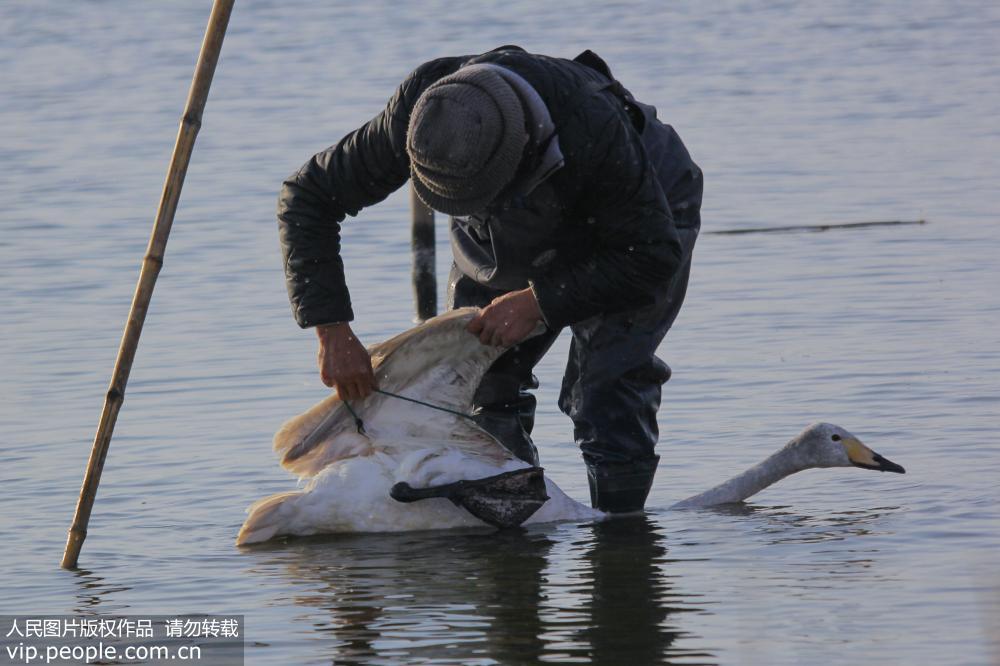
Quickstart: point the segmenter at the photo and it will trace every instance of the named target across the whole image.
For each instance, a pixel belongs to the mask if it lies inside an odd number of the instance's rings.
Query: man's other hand
[[[354,334],[347,322],[317,326],[316,330],[319,341],[318,361],[321,378],[324,384],[330,387],[335,387],[341,399],[351,401],[363,399],[371,394],[376,386],[370,355]]]
[[[495,299],[467,324],[467,330],[478,336],[482,343],[488,345],[508,347],[519,343],[531,334],[542,317],[534,292],[529,288],[505,294]]]

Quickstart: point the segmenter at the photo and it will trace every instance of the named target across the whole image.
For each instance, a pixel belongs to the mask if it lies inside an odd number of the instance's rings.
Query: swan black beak
[[[883,472],[891,472],[905,474],[905,468],[900,465],[893,462],[874,452],[871,457],[874,465],[854,463],[857,466]]]
[[[889,472],[905,474],[905,469],[901,466],[891,461],[876,453],[856,439],[852,438],[844,441],[845,448],[847,449],[849,459],[853,465],[861,468],[884,472]]]

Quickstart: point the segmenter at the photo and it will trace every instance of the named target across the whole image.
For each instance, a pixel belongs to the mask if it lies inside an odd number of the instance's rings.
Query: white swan
[[[465,308],[443,314],[370,349],[380,390],[453,410],[447,413],[379,392],[348,407],[334,394],[301,415],[288,421],[274,437],[274,447],[282,456],[282,465],[307,482],[304,489],[276,494],[253,504],[236,540],[238,545],[260,542],[282,535],[302,536],[321,533],[398,531],[484,525],[466,510],[441,497],[405,504],[390,498],[390,488],[403,481],[418,489],[530,468],[467,418],[473,395],[485,371],[505,350],[483,345],[464,328],[477,309]],[[741,501],[787,475],[810,467],[855,466],[903,473],[903,469],[872,452],[847,431],[829,424],[814,424],[765,461],[717,487],[678,503],[670,508],[691,508]],[[546,477],[545,491],[549,498],[525,523],[601,519],[604,514],[571,499]],[[356,417],[363,422],[365,432],[359,432]]]
[[[484,345],[464,329],[478,309],[465,308],[450,311],[369,349],[380,390],[418,400],[455,412],[445,412],[380,393],[350,404],[350,409],[334,394],[282,426],[274,438],[274,449],[282,455],[282,465],[307,483],[302,490],[276,494],[248,507],[249,516],[237,536],[237,544],[254,543],[282,535],[306,535],[324,533],[398,531],[484,525],[481,521],[447,499],[434,498],[406,505],[390,498],[390,488],[401,481],[419,489],[530,468],[464,415],[470,412],[473,394],[487,368],[506,350]],[[571,499],[549,479],[545,479],[545,490],[550,499],[526,522],[597,519],[604,515]],[[364,435],[358,431],[355,415],[364,423]]]

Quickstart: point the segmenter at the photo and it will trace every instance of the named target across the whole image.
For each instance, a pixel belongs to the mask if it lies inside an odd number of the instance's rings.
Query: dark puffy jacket
[[[406,134],[410,113],[421,93],[434,82],[465,65],[480,62],[494,63],[516,72],[535,88],[554,117],[561,117],[557,137],[566,163],[542,185],[556,201],[558,222],[545,247],[524,248],[533,257],[551,247],[555,257],[531,283],[548,326],[556,328],[602,313],[626,310],[649,304],[667,285],[683,259],[671,207],[692,219],[677,224],[697,224],[701,193],[701,173],[671,128],[668,155],[658,159],[659,179],[653,169],[641,137],[620,98],[608,90],[582,97],[575,93],[592,81],[607,81],[602,73],[578,62],[527,53],[519,49],[506,47],[480,55],[434,59],[418,67],[397,89],[382,113],[311,159],[284,183],[277,209],[288,291],[297,322],[304,327],[354,319],[340,255],[340,221],[387,197],[409,179]],[[660,182],[672,184],[664,195]]]

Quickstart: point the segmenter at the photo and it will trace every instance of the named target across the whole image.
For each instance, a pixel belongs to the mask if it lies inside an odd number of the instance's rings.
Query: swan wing
[[[313,476],[325,467],[338,460],[380,451],[391,453],[417,449],[456,448],[471,457],[498,462],[514,458],[503,446],[466,416],[471,409],[473,396],[485,372],[506,349],[482,344],[464,329],[479,309],[463,308],[445,313],[390,339],[369,348],[379,388],[386,393],[375,393],[364,400],[350,403],[351,408],[364,424],[365,434],[359,434],[354,416],[336,393],[284,424],[274,438],[274,446],[285,468],[301,477]]]

